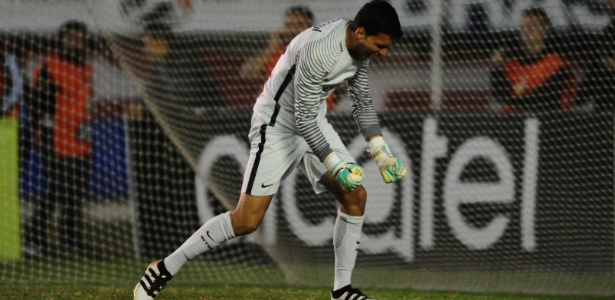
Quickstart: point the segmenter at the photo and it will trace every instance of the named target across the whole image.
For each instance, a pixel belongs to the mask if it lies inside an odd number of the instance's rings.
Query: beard
[[[377,53],[377,52],[372,51],[364,46],[363,45],[359,45],[353,50],[355,51],[349,51],[349,53],[353,59],[357,60],[358,61],[364,61],[371,58],[373,55]]]

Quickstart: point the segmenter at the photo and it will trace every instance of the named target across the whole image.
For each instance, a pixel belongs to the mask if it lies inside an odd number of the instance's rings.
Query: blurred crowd
[[[224,34],[211,34],[206,38],[176,34],[168,24],[152,22],[145,24],[141,33],[134,37],[120,37],[111,41],[90,35],[82,54],[87,58],[105,61],[119,69],[118,62],[111,53],[111,43],[124,58],[123,72],[136,75],[145,88],[136,92],[136,98],[149,97],[184,99],[184,109],[195,112],[212,107],[249,110],[288,42],[297,34],[313,25],[314,15],[307,6],[292,6],[287,9],[281,27],[265,38],[261,35],[248,36],[241,46],[242,37],[233,37],[231,42],[225,42]],[[525,9],[515,38],[495,38],[491,35],[471,34],[473,45],[481,45],[477,39],[490,40],[483,49],[475,49],[489,64],[488,92],[462,96],[463,100],[473,101],[472,96],[486,98],[488,110],[503,112],[540,112],[576,109],[591,110],[609,109],[613,106],[608,96],[613,94],[615,87],[611,84],[615,70],[615,50],[614,0],[605,0],[612,21],[599,34],[591,35],[591,41],[563,41],[555,37],[556,30],[542,8]],[[3,115],[17,114],[20,109],[28,111],[27,105],[36,70],[49,54],[66,55],[62,43],[57,36],[38,37],[41,41],[28,43],[7,34],[4,39],[0,59],[2,63],[0,89],[2,97],[1,110]],[[408,73],[415,71],[415,66],[408,63],[415,56],[413,52],[421,47],[413,44],[416,40],[408,38],[394,49],[392,58],[374,62],[384,75],[389,68],[406,68]],[[105,101],[106,112],[139,114],[138,105],[139,99],[131,99],[132,103]],[[344,85],[340,87],[326,100],[329,111],[335,111],[347,99]],[[387,98],[393,91],[378,95],[374,101],[386,103],[376,108],[413,107],[409,105],[386,106]],[[470,31],[487,32],[479,17]],[[567,49],[580,46],[584,55],[570,54]],[[376,85],[388,86],[377,78],[372,78]],[[412,93],[402,101],[413,102]],[[485,48],[492,49],[492,53],[485,54]],[[427,52],[427,65],[432,59]],[[101,93],[94,88],[93,95]],[[470,86],[465,89],[480,90]],[[409,76],[408,81],[417,81]]]

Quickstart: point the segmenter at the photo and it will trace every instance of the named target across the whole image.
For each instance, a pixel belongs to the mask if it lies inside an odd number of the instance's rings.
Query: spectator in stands
[[[493,99],[500,105],[500,110],[504,112],[540,112],[566,110],[570,108],[576,96],[576,87],[573,76],[568,69],[566,59],[554,50],[549,39],[550,20],[542,8],[529,8],[523,12],[520,29],[520,45],[498,49],[492,56],[491,86]]]
[[[597,51],[596,55],[597,59],[591,66],[587,74],[581,84],[579,99],[582,103],[592,104],[597,111],[612,111],[615,107],[615,7],[615,0],[606,0],[607,6],[610,17],[610,23],[603,30],[597,41],[592,44],[592,52]]]
[[[33,214],[29,229],[26,234],[26,243],[35,254],[39,253],[52,255],[83,254],[84,247],[82,232],[82,211],[83,203],[88,194],[91,165],[90,156],[91,152],[90,103],[93,93],[92,69],[87,57],[88,41],[87,26],[81,22],[72,20],[65,23],[60,27],[57,38],[60,46],[55,53],[51,54],[34,73],[32,78],[31,113],[38,122],[38,143],[40,151],[42,168],[46,179],[46,189]],[[59,236],[60,247],[51,251],[47,239],[49,223],[53,218],[55,209],[60,209]]]
[[[280,58],[289,42],[297,35],[303,31],[313,26],[314,18],[314,14],[308,7],[302,6],[291,6],[286,10],[285,15],[284,26],[280,29],[272,33],[268,41],[266,48],[259,52],[254,56],[247,59],[242,66],[240,73],[241,77],[245,79],[255,79],[260,80],[263,84],[268,79],[278,60]],[[325,100],[327,101],[328,111],[333,111],[337,105],[339,96],[343,92],[338,89]]]
[[[161,23],[151,23],[146,26],[141,39],[144,45],[144,50],[149,62],[146,84],[146,93],[149,101],[162,101],[171,109],[179,109],[178,113],[199,113],[206,109],[219,108],[225,105],[215,81],[206,68],[195,44],[189,44],[189,40],[183,41],[173,35],[170,27]]]

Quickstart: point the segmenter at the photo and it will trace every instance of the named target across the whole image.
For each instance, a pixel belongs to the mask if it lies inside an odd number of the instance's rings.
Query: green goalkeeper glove
[[[333,152],[328,155],[324,162],[324,163],[327,168],[333,175],[341,186],[345,191],[350,191],[354,190],[360,186],[365,176],[363,168],[359,164],[345,162],[337,153]]]
[[[383,137],[379,136],[378,137],[372,138],[369,142],[370,149],[369,151],[372,156],[377,164],[385,183],[397,182],[405,177],[407,171],[403,163],[400,159],[393,157],[387,145],[384,141]]]

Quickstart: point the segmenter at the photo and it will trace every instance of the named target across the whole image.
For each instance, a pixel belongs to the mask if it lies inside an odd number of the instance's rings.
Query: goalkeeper
[[[258,228],[273,197],[283,180],[294,168],[298,168],[310,181],[316,193],[330,191],[340,204],[333,234],[335,261],[335,274],[331,299],[371,299],[351,286],[351,274],[355,264],[364,217],[367,193],[361,184],[365,175],[362,167],[355,163],[336,132],[326,119],[326,98],[340,83],[348,82],[353,115],[357,125],[369,145],[370,152],[378,166],[385,183],[400,181],[406,173],[403,163],[390,152],[382,136],[378,118],[370,96],[368,82],[368,66],[372,58],[385,55],[394,41],[403,35],[397,14],[393,7],[385,1],[375,0],[363,5],[353,20],[337,19],[307,29],[294,38],[278,61],[255,104],[249,135],[251,148],[238,206],[231,212],[224,213],[209,220],[172,254],[162,260],[151,263],[134,290],[135,299],[153,299],[172,277],[176,275],[187,261],[235,237],[252,233]]]

